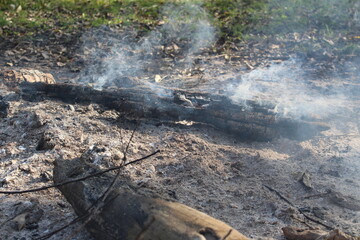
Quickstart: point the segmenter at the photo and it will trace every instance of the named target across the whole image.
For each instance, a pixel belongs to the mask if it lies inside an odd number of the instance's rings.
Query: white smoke
[[[101,60],[92,65],[82,74],[81,81],[93,84],[95,88],[103,88],[109,86],[115,85],[119,87],[125,87],[136,85],[137,79],[149,71],[154,75],[163,68],[164,60],[160,55],[162,50],[169,46],[175,46],[182,52],[181,56],[171,64],[180,64],[186,67],[192,67],[194,56],[215,42],[215,29],[210,23],[208,15],[204,9],[198,4],[184,2],[176,4],[169,4],[164,7],[162,13],[160,14],[163,19],[163,24],[156,29],[150,32],[138,40],[132,39],[119,35],[109,34],[105,32],[110,30],[105,28],[86,34],[83,38],[85,43],[84,49],[92,52],[91,57]],[[156,83],[149,81],[142,82],[157,90]],[[96,42],[104,45],[94,44]]]
[[[269,67],[259,68],[241,76],[238,84],[229,86],[229,90],[232,100],[237,103],[245,105],[247,100],[251,100],[261,104],[266,103],[270,103],[276,106],[274,110],[277,115],[282,117],[303,118],[326,118],[342,110],[346,99],[345,95],[340,91],[335,91],[325,94],[323,86],[318,86],[314,85],[318,81],[312,81],[302,68],[300,60],[291,59],[278,64],[273,64]]]

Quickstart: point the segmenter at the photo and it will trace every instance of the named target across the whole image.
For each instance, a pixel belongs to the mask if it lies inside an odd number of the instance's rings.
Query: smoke
[[[139,39],[136,33],[130,32],[119,34],[112,33],[108,27],[104,27],[94,31],[90,32],[83,36],[84,45],[83,49],[91,59],[101,59],[93,63],[82,73],[81,82],[90,83],[96,88],[100,89],[111,86],[124,87],[130,87],[140,83],[149,85],[156,92],[160,94],[164,94],[153,79],[143,80],[161,72],[168,71],[176,65],[181,65],[185,67],[191,67],[194,60],[194,56],[214,43],[215,39],[215,29],[210,23],[208,15],[200,5],[187,2],[181,3],[169,4],[164,7],[160,14],[163,24],[158,27]],[[169,48],[177,55],[170,58],[165,59],[164,55]]]
[[[343,110],[346,99],[345,94],[339,89],[334,92],[333,88],[330,92],[323,80],[323,85],[317,85],[316,80],[309,78],[309,75],[303,70],[301,61],[296,59],[291,59],[278,64],[273,64],[268,67],[260,68],[254,70],[241,76],[238,84],[231,84],[228,88],[230,97],[234,102],[245,105],[247,100],[251,100],[261,104],[270,103],[275,105],[275,113],[280,117],[289,117],[297,119],[312,118],[327,118],[334,114],[338,113]]]
[[[269,16],[263,30],[271,39],[275,39],[275,43],[281,45],[281,51],[293,56],[288,60],[281,63],[274,63],[267,67],[261,67],[237,77],[237,79],[227,86],[228,93],[233,102],[249,107],[246,101],[251,100],[261,104],[271,104],[275,105],[274,111],[278,117],[289,117],[295,119],[317,119],[331,124],[333,128],[346,130],[345,123],[357,123],[359,116],[359,109],[355,102],[359,99],[360,62],[357,56],[360,52],[357,40],[353,37],[359,34],[353,31],[360,26],[359,16],[359,1],[341,1],[331,0],[321,1],[309,0],[305,5],[304,1],[281,0],[270,0],[268,4],[267,12]]]
[[[171,92],[164,90],[159,82],[164,75],[173,75],[176,68],[191,68],[197,55],[215,42],[216,30],[211,24],[209,16],[200,4],[185,2],[165,5],[159,15],[161,24],[155,29],[140,36],[137,31],[117,32],[108,27],[103,27],[89,32],[83,36],[85,58],[94,60],[86,70],[82,72],[80,81],[91,84],[96,88],[101,89],[113,86],[122,87],[131,87],[139,84],[146,85],[160,96],[171,97]],[[296,119],[334,119],[336,115],[350,115],[347,104],[355,90],[350,87],[343,81],[335,81],[341,75],[333,70],[327,78],[313,77],[304,68],[309,59],[302,59],[296,57],[278,64],[274,63],[268,67],[259,68],[237,77],[237,82],[233,82],[226,87],[230,98],[236,103],[247,106],[246,101],[251,100],[261,104],[275,104],[274,112],[280,117],[290,117]],[[322,2],[312,1],[303,9],[299,8],[300,1],[284,1],[272,0],[269,5],[276,8],[275,13],[283,13],[270,17],[274,20],[266,26],[271,32],[280,29],[286,29],[295,33],[299,32],[299,39],[295,39],[296,44],[303,48],[303,52],[317,51],[324,56],[335,49],[336,42],[333,46],[327,38],[322,39],[306,34],[307,29],[312,33],[311,27],[318,27],[318,33],[327,31],[328,37],[332,37],[331,30],[343,29],[350,18],[353,26],[359,26],[359,14],[356,8],[351,9],[343,1],[338,4],[339,13],[332,11],[335,7],[327,8],[329,3],[334,3],[333,0]],[[356,67],[348,71],[358,80],[358,64],[353,62],[345,65]],[[309,15],[303,16],[299,12],[301,10]],[[351,15],[342,14],[351,10]],[[172,82],[172,87],[176,87],[177,82]],[[157,73],[162,75],[156,78]]]

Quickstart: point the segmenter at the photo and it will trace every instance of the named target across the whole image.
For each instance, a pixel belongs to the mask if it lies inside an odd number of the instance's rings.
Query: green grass
[[[7,26],[8,33],[17,34],[26,28],[27,35],[41,28],[52,28],[67,31],[72,29],[70,26],[77,23],[87,26],[97,26],[105,24],[119,24],[142,23],[152,25],[156,25],[159,10],[164,1],[158,0],[141,1],[125,0],[123,1],[113,0],[35,0],[31,1],[23,0],[0,0],[0,27]]]
[[[186,2],[196,3],[204,7],[208,13],[208,17],[214,26],[218,29],[219,37],[227,41],[249,39],[249,36],[267,36],[292,33],[296,32],[301,34],[309,32],[329,38],[335,38],[360,28],[359,12],[360,6],[358,0],[231,0],[167,0],[43,0],[0,0],[0,34],[9,35],[32,35],[43,29],[52,29],[56,31],[73,31],[80,27],[90,27],[104,25],[120,24],[125,26],[144,27],[148,30],[155,27],[165,18],[161,14],[166,4],[182,4]]]

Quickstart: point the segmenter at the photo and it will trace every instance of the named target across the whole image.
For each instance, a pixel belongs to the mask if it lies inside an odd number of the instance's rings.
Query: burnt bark
[[[144,118],[150,120],[165,121],[174,122],[183,120],[192,121],[212,126],[225,132],[233,134],[241,140],[245,140],[268,141],[281,136],[292,139],[302,140],[310,138],[329,128],[325,124],[313,121],[296,120],[277,116],[275,112],[275,106],[270,104],[264,104],[260,105],[253,101],[246,101],[246,105],[235,104],[227,96],[173,89],[160,88],[152,89],[147,87],[121,88],[102,90],[96,90],[89,86],[70,84],[48,84],[40,82],[31,83],[29,82],[22,82],[20,86],[23,98],[32,101],[41,100],[45,97],[59,100],[70,103],[88,104],[93,103],[99,104],[107,108],[116,110],[136,118]]]

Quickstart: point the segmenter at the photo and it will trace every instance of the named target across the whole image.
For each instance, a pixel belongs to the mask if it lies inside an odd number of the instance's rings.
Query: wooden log
[[[120,88],[104,90],[96,90],[89,86],[62,83],[50,84],[39,82],[32,83],[28,82],[22,82],[20,86],[23,98],[32,101],[41,100],[45,97],[59,100],[70,103],[88,104],[93,103],[99,104],[107,108],[113,109],[137,118],[144,118],[149,120],[168,121],[174,122],[183,120],[192,121],[209,125],[225,132],[233,134],[241,140],[245,140],[268,141],[281,136],[292,139],[302,140],[310,138],[318,134],[322,131],[329,129],[326,124],[313,121],[294,120],[289,118],[280,117],[274,112],[275,106],[268,104],[264,104],[260,105],[253,101],[247,101],[245,106],[239,105],[234,103],[226,96],[180,90],[178,89],[152,88],[143,86],[139,86],[132,88]]]
[[[127,180],[121,179],[119,184],[109,194],[103,202],[101,210],[86,224],[87,230],[93,235],[95,239],[108,240],[118,239],[125,240],[218,240],[224,239],[229,240],[244,240],[249,239],[228,225],[201,212],[180,203],[168,201],[156,197],[152,194],[139,190]],[[83,216],[87,214],[89,209],[106,189],[110,182],[112,177],[109,173],[98,177],[90,178],[84,181],[76,182],[59,187],[60,190],[79,216]],[[72,160],[56,160],[54,170],[54,182],[58,183],[83,176],[98,171],[97,167],[89,164],[80,159]]]

